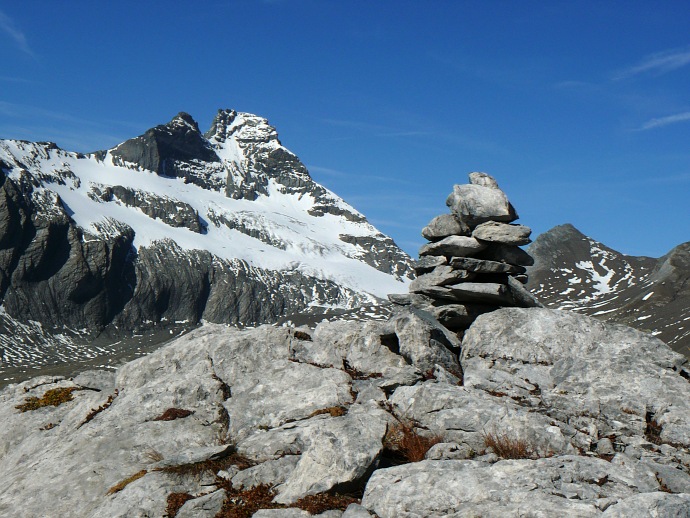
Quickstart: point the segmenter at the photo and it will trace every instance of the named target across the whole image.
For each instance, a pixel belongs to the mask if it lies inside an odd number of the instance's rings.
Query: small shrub
[[[351,503],[361,503],[359,499],[349,496],[337,494],[323,493],[311,495],[301,498],[290,507],[296,507],[308,512],[313,515],[319,514],[329,510],[345,510]]]
[[[342,406],[334,406],[314,411],[309,417],[312,417],[320,415],[329,414],[333,417],[339,417],[344,415],[347,413],[347,409]]]
[[[431,447],[443,441],[442,437],[438,436],[427,437],[418,434],[411,423],[401,422],[388,428],[384,437],[384,449],[397,453],[401,457],[403,462],[417,462],[423,460],[426,454]]]
[[[235,452],[221,459],[210,459],[203,461],[193,463],[157,468],[157,471],[161,471],[181,475],[190,475],[197,476],[207,472],[214,474],[221,470],[224,470],[233,465],[237,466],[241,470],[246,469],[256,464],[241,454]]]
[[[166,517],[169,518],[175,518],[177,514],[182,507],[186,502],[195,498],[191,494],[187,493],[172,493],[167,496]]]
[[[78,428],[86,424],[96,417],[98,414],[107,409],[111,406],[114,400],[119,394],[119,390],[117,389],[110,395],[104,404],[95,409],[91,409],[90,413],[86,417],[84,421],[80,424]]]
[[[279,509],[287,507],[280,504],[272,503],[276,493],[272,486],[265,484],[261,484],[248,489],[237,490],[233,488],[226,488],[227,496],[222,508],[215,518],[250,518],[258,511],[262,509]]]
[[[150,449],[144,453],[144,456],[153,462],[159,462],[163,460],[164,456],[158,451],[154,449]]]
[[[510,437],[506,434],[501,434],[494,432],[489,432],[484,435],[484,442],[486,447],[490,447],[497,456],[506,459],[531,459],[537,456],[534,450],[526,440]]]
[[[141,470],[135,474],[125,479],[112,487],[108,490],[107,495],[111,495],[118,492],[123,490],[126,486],[135,481],[141,478],[147,474],[147,470]]]
[[[26,399],[24,403],[15,407],[22,412],[32,411],[47,406],[58,406],[74,399],[72,393],[77,390],[82,390],[77,387],[62,387],[60,388],[50,389],[40,398],[32,396]]]
[[[194,412],[189,410],[177,408],[168,408],[164,413],[154,419],[154,421],[173,421],[173,420],[185,418],[193,414]]]

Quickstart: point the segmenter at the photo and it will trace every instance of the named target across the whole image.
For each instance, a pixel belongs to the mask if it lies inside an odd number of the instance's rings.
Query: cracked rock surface
[[[209,323],[151,354],[124,365],[117,373],[90,371],[71,379],[45,376],[4,388],[0,401],[0,516],[46,516],[111,517],[165,516],[173,495],[185,496],[176,516],[226,516],[229,508],[251,501],[251,491],[269,491],[267,499],[251,512],[256,516],[392,517],[491,516],[689,516],[690,507],[690,371],[687,360],[650,335],[576,314],[539,308],[505,308],[479,315],[460,341],[425,311],[404,305],[387,321],[321,323],[314,329],[264,326],[243,331]],[[351,499],[337,504],[334,499],[346,495]],[[33,402],[32,410],[18,408]]]

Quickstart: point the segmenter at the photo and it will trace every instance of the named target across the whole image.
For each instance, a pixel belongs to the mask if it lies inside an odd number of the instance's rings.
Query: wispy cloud
[[[413,182],[400,178],[364,173],[350,173],[343,171],[330,168],[313,165],[307,165],[307,169],[312,173],[316,173],[318,175],[338,179],[354,179],[376,181],[399,185],[414,185]]]
[[[650,120],[641,126],[638,130],[639,131],[647,130],[660,127],[682,122],[690,121],[690,111],[659,118],[654,118]]]
[[[646,74],[661,75],[685,66],[690,65],[690,47],[683,49],[673,49],[650,55],[644,58],[637,64],[622,70],[617,71],[613,76],[614,81],[624,79],[641,74]]]
[[[0,31],[8,36],[22,52],[34,58],[36,57],[34,53],[29,46],[26,36],[15,24],[13,20],[2,11],[0,11]]]

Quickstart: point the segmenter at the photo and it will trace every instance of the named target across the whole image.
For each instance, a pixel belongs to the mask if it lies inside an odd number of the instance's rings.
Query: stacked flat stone
[[[409,295],[391,295],[391,300],[398,304],[411,305],[431,313],[440,323],[453,332],[463,333],[479,315],[503,307],[541,307],[540,303],[522,285],[527,282],[526,267],[533,265],[533,259],[520,246],[530,243],[531,228],[513,223],[519,216],[493,177],[485,173],[475,172],[469,174],[470,183],[466,185],[455,185],[446,202],[452,213],[436,216],[421,232],[429,242],[421,247],[415,270],[418,277],[410,284]]]

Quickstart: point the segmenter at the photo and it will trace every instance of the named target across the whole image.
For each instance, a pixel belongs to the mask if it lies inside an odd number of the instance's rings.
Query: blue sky
[[[191,113],[205,131],[219,107],[265,115],[277,128],[282,142],[302,159],[316,179],[347,200],[414,257],[423,240],[418,232],[433,216],[447,211],[444,202],[454,183],[465,183],[469,171],[485,171],[495,176],[534,235],[568,221],[587,234],[626,254],[659,256],[690,237],[690,10],[686,1],[645,2],[637,1],[397,1],[259,0],[211,2],[108,2],[0,1],[0,138],[51,140],[68,149],[82,151],[107,148],[172,118],[179,110]]]

